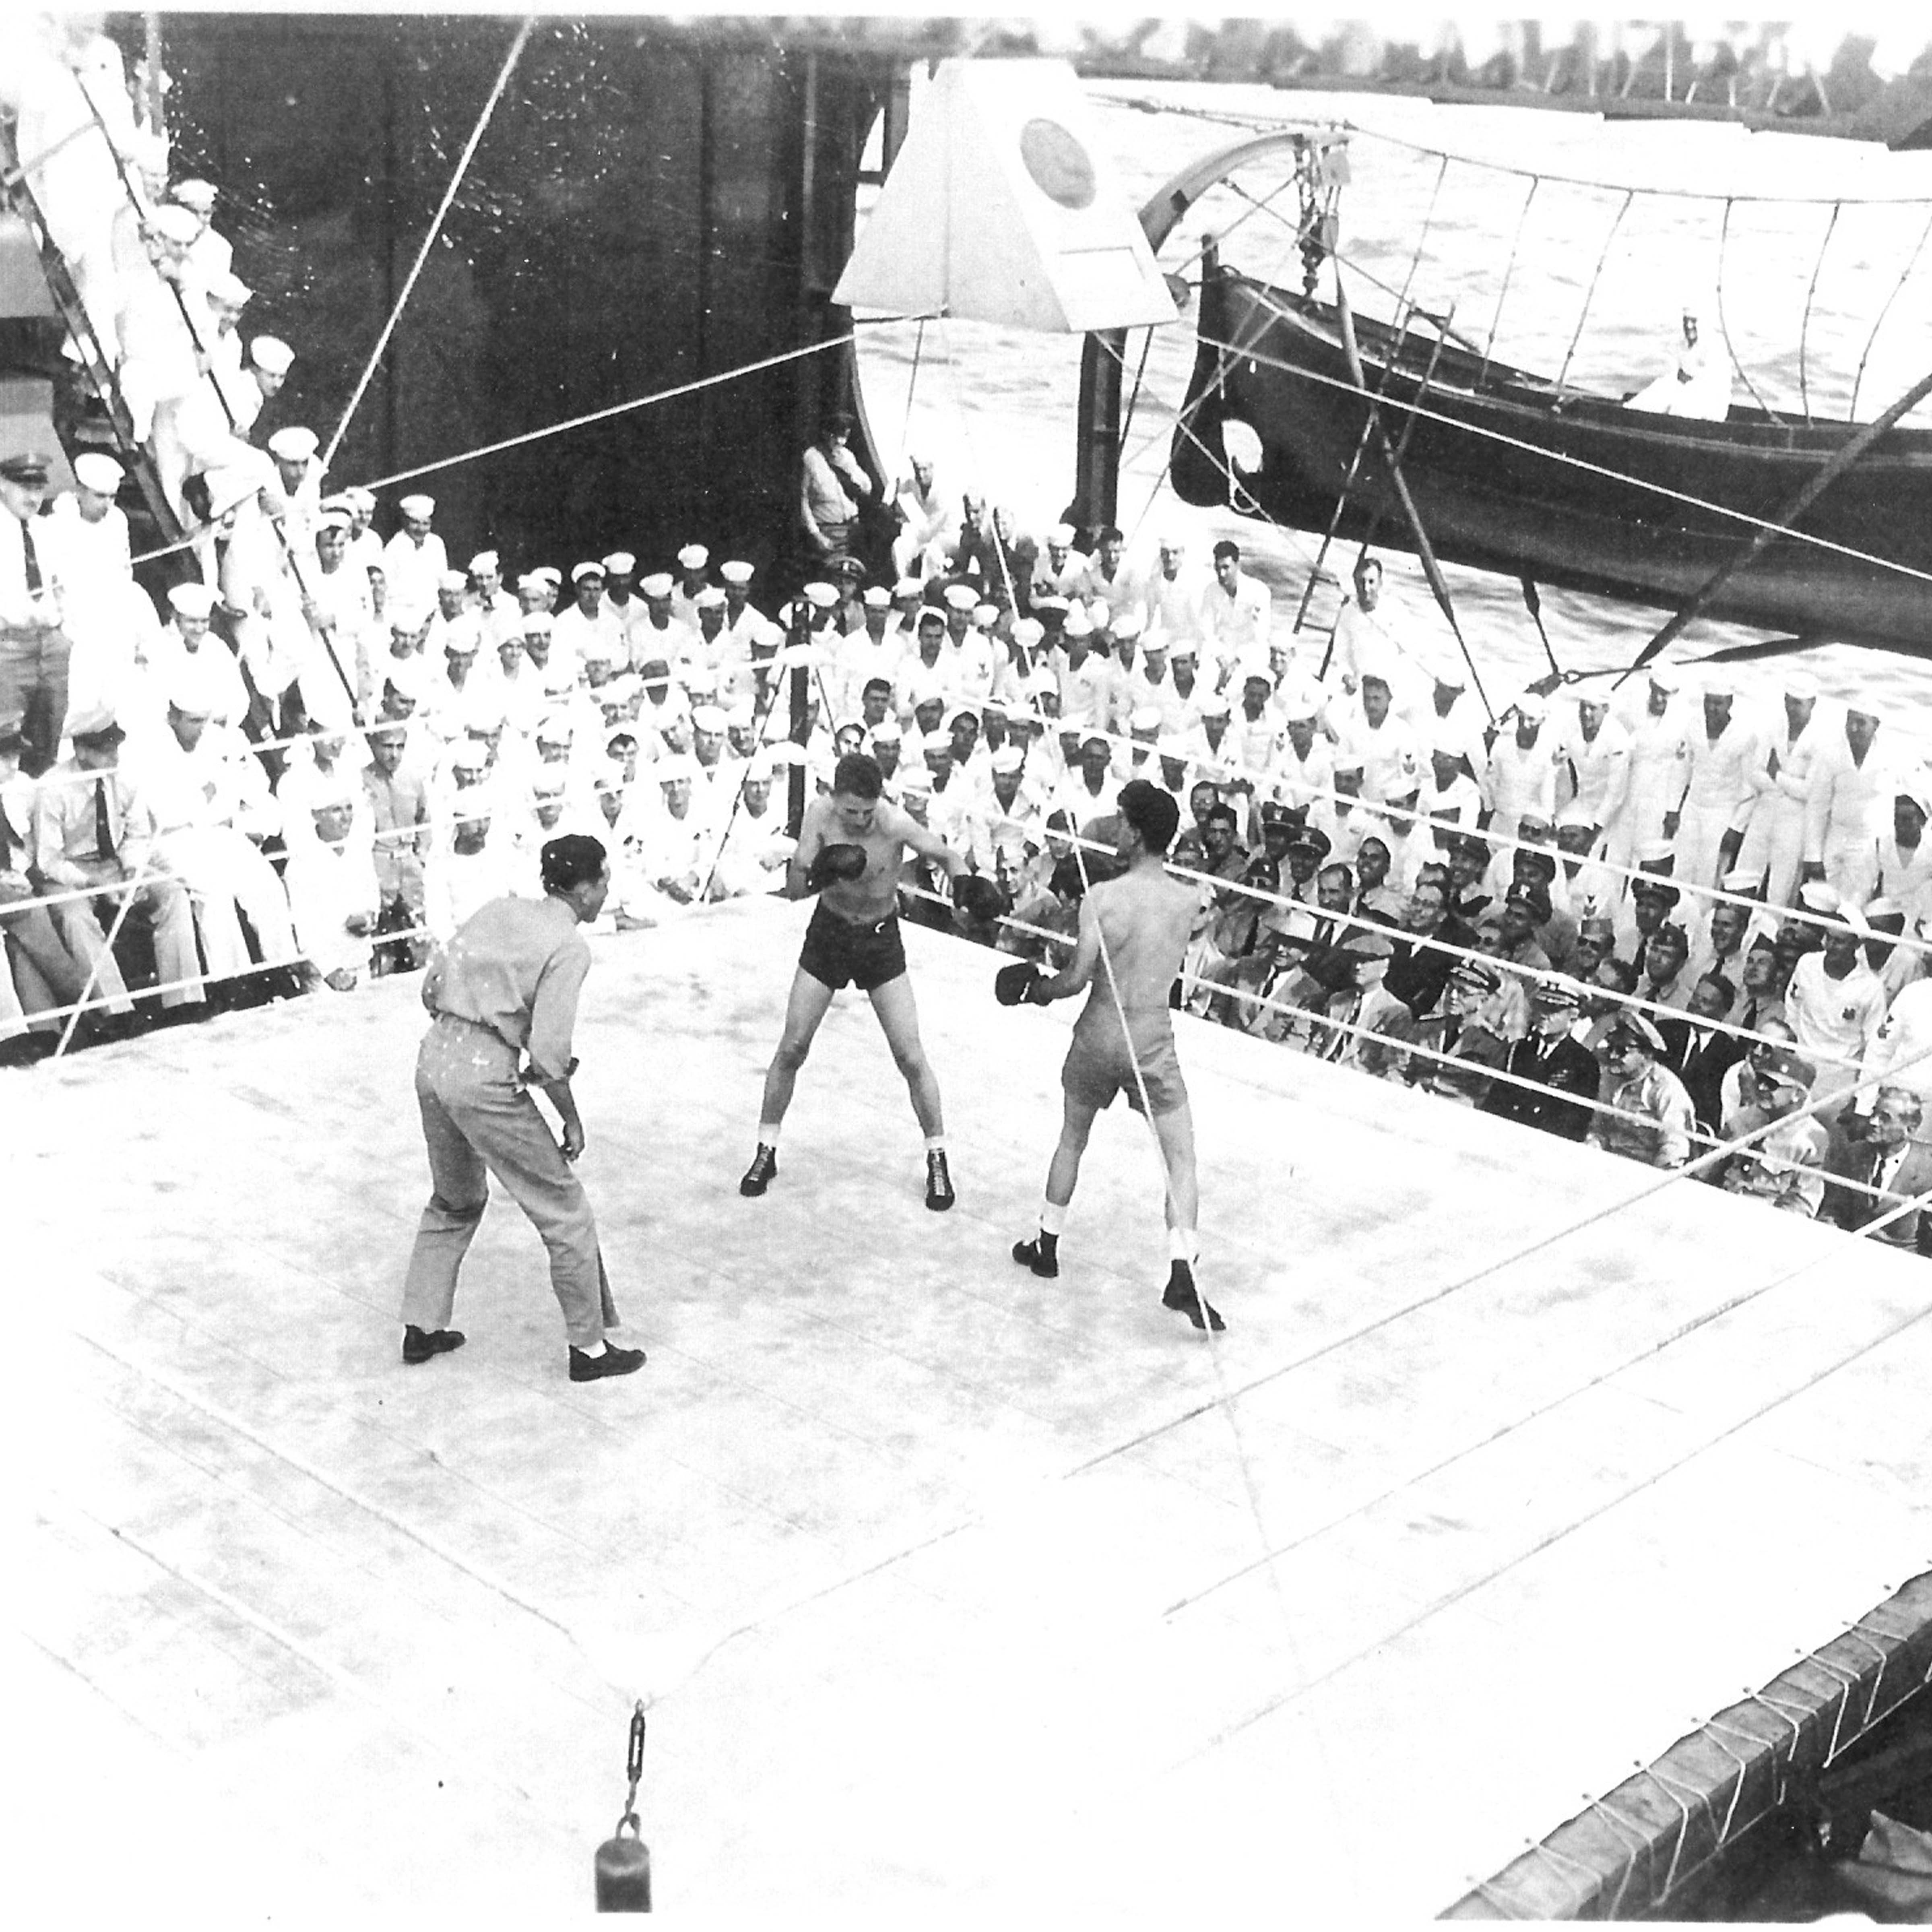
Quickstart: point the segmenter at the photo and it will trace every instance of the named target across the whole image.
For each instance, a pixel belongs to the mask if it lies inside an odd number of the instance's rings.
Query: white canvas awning
[[[1178,313],[1136,217],[1090,137],[1088,104],[1071,67],[1062,62],[948,60],[940,65],[834,293],[836,302],[891,314],[938,314],[1066,334],[1172,321]]]

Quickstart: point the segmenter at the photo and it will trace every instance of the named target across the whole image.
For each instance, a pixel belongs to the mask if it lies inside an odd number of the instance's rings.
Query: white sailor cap
[[[895,583],[890,594],[892,600],[916,599],[923,596],[925,586],[922,580],[916,578],[903,578]]]
[[[466,741],[458,744],[451,754],[450,764],[452,771],[481,774],[488,768],[488,753],[480,746]],[[466,815],[475,816],[473,811],[466,810]]]
[[[479,626],[472,622],[460,622],[451,624],[445,631],[442,642],[446,654],[470,656],[481,650],[482,638]],[[392,625],[392,631],[412,631],[416,627],[413,622],[406,622],[399,616]]]
[[[524,636],[549,636],[552,631],[554,621],[550,614],[542,610],[521,614],[518,621],[517,629]]]
[[[196,218],[187,207],[164,203],[152,209],[148,219],[148,226],[166,241],[180,247],[194,242],[201,230]]]
[[[1192,640],[1184,638],[1173,639],[1166,646],[1170,664],[1177,664],[1184,661],[1192,663],[1198,662],[1199,648]]]
[[[167,701],[173,709],[187,716],[206,718],[220,708],[225,693],[224,682],[206,653],[200,652],[184,655],[172,670],[167,682]]]
[[[869,735],[873,742],[899,743],[902,740],[902,730],[896,720],[889,716],[870,728]]]
[[[1672,667],[1663,664],[1651,666],[1646,674],[1649,684],[1667,693],[1675,693],[1680,689],[1682,680],[1679,674]]]
[[[119,463],[104,452],[88,451],[76,456],[72,465],[76,479],[82,488],[98,494],[112,495],[118,492],[125,472]]]
[[[1141,637],[1144,627],[1144,620],[1138,612],[1129,611],[1112,619],[1110,626],[1112,634],[1118,640],[1132,640]]]
[[[1000,613],[999,606],[989,602],[982,602],[975,604],[973,613],[973,621],[977,628],[989,630],[998,622]]]
[[[1788,672],[1783,682],[1782,690],[1784,695],[1802,700],[1814,699],[1818,697],[1820,688],[1816,679],[1808,672],[1795,668]]]
[[[902,796],[910,795],[927,796],[933,790],[933,782],[929,771],[923,762],[902,766],[895,778]]]
[[[695,779],[700,768],[695,759],[688,753],[668,752],[658,758],[651,766],[651,775],[656,782],[664,785]]]
[[[604,574],[602,564],[593,560],[582,560],[572,566],[570,575],[572,582],[576,583],[592,577],[602,582]]]
[[[728,729],[728,718],[725,712],[714,704],[700,704],[694,707],[692,713],[692,726],[694,730],[710,734],[724,734]]]
[[[1037,619],[1024,616],[1016,620],[1011,628],[1011,637],[1013,643],[1024,648],[1030,649],[1038,646],[1044,638],[1045,627]]]
[[[1054,526],[1048,532],[1048,542],[1052,546],[1064,548],[1070,548],[1074,544],[1077,533],[1074,526],[1062,521]]]
[[[322,502],[320,509],[320,528],[326,530],[346,530],[353,521],[353,512],[346,502],[339,498],[332,498]]]
[[[838,592],[834,586],[822,581],[812,581],[803,586],[802,593],[808,604],[816,610],[824,610],[832,609],[838,602]]]
[[[948,586],[944,594],[944,602],[950,610],[970,612],[976,608],[980,602],[978,592],[970,586],[962,584],[956,584]]]
[[[454,593],[465,592],[468,587],[468,580],[463,571],[451,568],[440,574],[437,580],[438,590]]]
[[[726,599],[723,590],[720,586],[707,585],[697,593],[693,600],[694,608],[699,610],[721,610],[725,607]]]
[[[214,590],[203,583],[194,582],[174,586],[168,592],[168,599],[172,611],[177,616],[205,620],[211,618],[218,596]]]
[[[360,513],[373,512],[376,506],[376,498],[373,492],[362,486],[348,486],[340,494]]]
[[[494,550],[484,550],[476,554],[469,562],[468,570],[472,574],[484,574],[498,571],[501,568],[499,553]]]
[[[1068,638],[1079,638],[1090,636],[1094,628],[1082,604],[1077,599],[1068,608],[1063,628],[1063,634]]]
[[[294,358],[294,352],[286,343],[271,336],[261,336],[254,338],[250,346],[250,358],[254,366],[268,374],[286,376]]]
[[[1514,707],[1520,718],[1529,722],[1540,723],[1546,718],[1548,708],[1546,700],[1541,694],[1532,692],[1525,692],[1516,700]]]
[[[862,602],[868,610],[890,610],[892,600],[892,593],[883,586],[874,586],[867,589],[862,594]]]
[[[417,654],[400,658],[392,656],[382,660],[382,673],[386,685],[400,695],[420,700],[427,689],[431,671],[426,659]]]
[[[1130,734],[1137,734],[1157,732],[1162,722],[1162,713],[1156,706],[1143,706],[1136,708],[1131,712],[1128,722]]]
[[[602,567],[608,576],[630,575],[634,572],[636,560],[633,554],[620,551],[614,551],[602,558]]]
[[[994,775],[1011,774],[1023,770],[1025,760],[1024,754],[1018,746],[1008,742],[992,754],[990,768]]]
[[[754,567],[749,562],[738,560],[726,561],[720,567],[719,574],[726,584],[740,586],[748,584],[754,574]]]
[[[271,455],[284,462],[304,463],[315,457],[320,448],[320,439],[313,430],[306,427],[291,426],[278,430],[268,439],[267,447]]]
[[[568,717],[562,713],[553,712],[546,714],[538,721],[535,730],[536,739],[538,743],[568,744],[574,736],[574,728]]]
[[[436,500],[428,494],[417,493],[404,496],[399,500],[398,507],[400,514],[406,518],[428,519],[434,516]]]
[[[253,298],[253,291],[231,270],[218,272],[208,278],[204,286],[208,299],[238,310],[245,306]]]
[[[532,790],[534,797],[540,800],[562,796],[567,782],[566,775],[553,769],[548,769],[532,776]]]
[[[646,575],[639,583],[638,587],[641,596],[649,601],[666,601],[671,596],[674,586],[674,580],[670,572],[658,572]]]
[[[708,563],[710,554],[706,546],[694,543],[682,547],[677,554],[677,561],[681,568],[690,573],[704,569]]]
[[[1228,698],[1220,694],[1209,694],[1201,700],[1198,705],[1199,715],[1204,719],[1217,718],[1227,718],[1231,716],[1231,708]]]
[[[503,699],[488,686],[472,685],[465,690],[460,706],[460,717],[464,730],[478,735],[488,735],[503,728],[507,716]]]
[[[528,574],[530,577],[546,584],[554,590],[560,587],[562,581],[562,572],[556,567],[546,565],[537,567]]]

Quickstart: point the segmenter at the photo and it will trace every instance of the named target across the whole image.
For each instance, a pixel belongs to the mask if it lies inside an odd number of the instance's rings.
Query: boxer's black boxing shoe
[[[740,1194],[747,1197],[761,1196],[778,1172],[776,1150],[761,1142],[758,1144],[753,1161],[740,1183]]]
[[[1056,1253],[1047,1252],[1038,1238],[1033,1240],[1016,1243],[1011,1250],[1013,1261],[1030,1269],[1036,1276],[1046,1279],[1057,1279],[1059,1271]]]
[[[1169,1280],[1162,1299],[1165,1308],[1187,1314],[1195,1328],[1224,1333],[1226,1324],[1217,1312],[1200,1297],[1188,1264],[1177,1260],[1172,1264]]]
[[[950,1177],[946,1154],[943,1150],[928,1150],[926,1157],[927,1179],[924,1204],[930,1210],[943,1212],[954,1205],[956,1197]]]

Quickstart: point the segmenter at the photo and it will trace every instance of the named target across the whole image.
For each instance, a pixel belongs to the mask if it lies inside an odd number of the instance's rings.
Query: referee
[[[460,1265],[481,1220],[493,1172],[534,1225],[549,1252],[552,1287],[565,1315],[572,1382],[632,1374],[645,1363],[644,1352],[608,1345],[604,1330],[618,1321],[604,1276],[592,1211],[573,1166],[586,1142],[570,1082],[577,1064],[571,1050],[578,995],[590,962],[589,946],[577,928],[598,917],[610,884],[606,849],[597,838],[574,834],[548,841],[541,850],[542,900],[499,898],[484,904],[460,927],[426,974],[422,998],[434,1018],[419,1051],[415,1082],[433,1182],[410,1262],[402,1304],[404,1362],[416,1364],[462,1346],[465,1336],[448,1327]],[[562,1124],[562,1142],[554,1138],[530,1094],[532,1087],[542,1090]]]

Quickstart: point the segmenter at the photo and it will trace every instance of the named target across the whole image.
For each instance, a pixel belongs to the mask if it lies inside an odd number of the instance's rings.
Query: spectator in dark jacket
[[[1579,1014],[1581,992],[1573,982],[1544,980],[1532,992],[1532,1025],[1526,1037],[1510,1046],[1501,1071],[1534,1086],[1522,1086],[1500,1077],[1495,1080],[1480,1104],[1480,1110],[1580,1142],[1589,1131],[1593,1113],[1586,1103],[1597,1096],[1601,1071],[1595,1057],[1572,1035]]]

